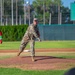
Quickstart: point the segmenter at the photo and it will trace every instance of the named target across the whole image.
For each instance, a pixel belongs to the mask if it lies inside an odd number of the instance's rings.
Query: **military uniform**
[[[29,42],[30,42],[30,46],[31,56],[35,56],[35,50],[34,49],[35,41],[36,37],[39,41],[40,40],[39,35],[40,37],[39,33],[38,28],[37,26],[34,26],[34,24],[31,24],[28,28],[22,39],[20,47],[20,51],[22,52],[28,43]]]

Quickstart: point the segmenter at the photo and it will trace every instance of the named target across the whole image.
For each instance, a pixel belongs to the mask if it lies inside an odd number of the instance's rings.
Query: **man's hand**
[[[42,39],[38,38],[38,41],[41,42],[41,40]]]
[[[39,42],[41,42],[41,39],[39,39]]]

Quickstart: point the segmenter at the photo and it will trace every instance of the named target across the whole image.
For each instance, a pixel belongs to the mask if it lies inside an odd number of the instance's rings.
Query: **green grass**
[[[75,60],[75,52],[70,53],[72,52],[37,52],[36,55],[39,56],[50,56],[54,57],[67,59],[72,58],[74,58]]]
[[[16,53],[0,53],[0,60],[1,60],[14,57],[18,54]]]
[[[44,70],[46,71],[42,70],[40,71],[36,70],[34,71],[26,70],[26,71],[15,68],[0,68],[0,75],[63,75],[65,72],[65,70]]]
[[[35,48],[75,48],[75,40],[73,41],[48,41],[36,42],[35,44]],[[19,49],[20,45],[20,42],[3,42],[3,44],[0,44],[0,50],[5,49]],[[28,44],[26,48],[29,48],[29,44]]]
[[[0,53],[0,60],[1,60],[14,57],[16,55],[13,53],[14,54],[10,53],[11,54],[8,53],[4,54]]]
[[[36,45],[36,48],[75,48],[75,41],[45,41],[38,43],[37,41]]]
[[[37,70],[33,71],[35,70],[23,70],[15,68],[0,68],[0,75],[64,75],[64,74],[66,70],[40,70],[42,71]],[[35,48],[75,48],[75,41],[43,41],[41,42],[36,42]],[[55,52],[57,53],[53,52],[54,53],[49,52],[43,53],[45,52],[37,52],[36,55],[37,55],[41,56],[39,55],[46,56],[50,56],[62,58],[75,58],[75,53],[71,53],[65,52],[66,53],[61,52],[63,53]],[[15,50],[19,49],[20,43],[20,41],[16,41],[18,42],[3,42],[3,44],[0,44],[0,50],[6,50],[10,49],[13,50],[11,49]],[[14,56],[14,54],[10,54],[2,55],[4,54],[1,55],[0,53],[0,59],[4,59],[9,58]],[[25,48],[29,48],[29,43],[28,46]]]
[[[13,56],[2,56],[1,55],[0,60],[10,58]]]
[[[61,58],[68,59],[75,59],[75,52],[70,53],[69,51],[69,53],[67,52],[62,53],[64,52],[36,52],[36,56],[48,56],[60,58],[63,59]],[[9,53],[3,54],[4,53],[0,54],[0,60],[10,58],[14,57],[18,54],[16,53]],[[23,53],[19,56],[30,56],[30,53]]]
[[[21,42],[2,42],[4,43],[0,44],[0,51],[2,49],[6,50],[11,49],[19,49],[20,43]]]

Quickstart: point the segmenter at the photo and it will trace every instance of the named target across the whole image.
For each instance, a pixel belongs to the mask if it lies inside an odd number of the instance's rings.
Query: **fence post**
[[[18,25],[18,3],[17,5],[18,1],[19,0],[16,0],[16,25]]]
[[[11,0],[11,6],[12,12],[11,10],[12,18],[12,26],[13,24],[13,0]]]
[[[2,14],[3,16],[2,11],[2,0],[1,1],[0,5],[1,3],[1,11],[0,9],[1,13],[0,16],[1,14],[1,26],[2,24]]]
[[[50,12],[49,21],[49,26],[51,23],[51,14]]]
[[[62,24],[62,13],[60,11],[60,24]]]
[[[19,23],[21,26],[21,15],[19,15]]]
[[[24,0],[24,24],[26,24],[26,1]]]
[[[6,27],[7,25],[7,15],[6,17]]]
[[[45,26],[45,3],[43,1],[43,23]]]

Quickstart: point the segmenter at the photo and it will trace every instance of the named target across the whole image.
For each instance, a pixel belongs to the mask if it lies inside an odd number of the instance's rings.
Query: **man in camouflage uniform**
[[[40,37],[37,25],[38,23],[38,22],[37,18],[34,18],[33,22],[28,28],[26,32],[23,37],[22,42],[21,40],[20,50],[18,54],[18,56],[21,54],[28,43],[29,41],[30,43],[30,48],[32,59],[32,61],[36,61],[34,59],[35,53],[34,44],[35,46],[35,41],[36,37],[40,42],[40,38],[38,37]]]

